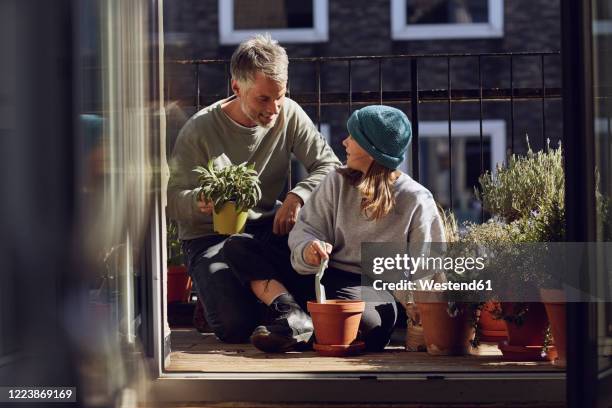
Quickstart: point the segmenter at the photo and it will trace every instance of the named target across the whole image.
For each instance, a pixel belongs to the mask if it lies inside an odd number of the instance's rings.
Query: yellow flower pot
[[[223,207],[219,213],[213,210],[213,225],[214,231],[222,235],[230,235],[243,232],[246,222],[248,213],[246,210],[239,213],[236,212],[235,203],[231,202],[227,202]]]

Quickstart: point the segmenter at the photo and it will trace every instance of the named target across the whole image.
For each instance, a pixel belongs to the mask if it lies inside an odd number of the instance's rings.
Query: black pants
[[[246,285],[252,280],[263,279],[275,279],[282,282],[306,311],[306,301],[315,299],[314,280],[314,275],[299,275],[292,268],[290,262],[290,252],[287,245],[286,237],[273,236],[265,240],[255,239],[249,234],[239,234],[228,238],[224,247],[224,252],[226,260],[241,282]],[[324,274],[322,282],[325,287],[327,299],[368,299],[360,324],[360,336],[365,341],[367,351],[381,351],[388,343],[397,318],[397,308],[393,296],[388,292],[375,291],[371,285],[362,285],[361,275],[332,268],[328,268]]]
[[[219,339],[228,342],[241,342],[246,341],[255,327],[264,321],[265,307],[255,298],[250,289],[250,281],[255,280],[275,279],[283,284],[306,311],[306,301],[315,299],[314,282],[314,275],[299,275],[291,267],[286,236],[277,236],[272,233],[272,223],[268,222],[248,227],[244,234],[237,234],[227,238],[223,236],[210,236],[183,242],[188,257],[189,269],[203,303],[207,321]],[[361,285],[361,275],[330,268],[323,277],[327,298],[346,299],[377,299],[376,303],[368,301],[360,324],[360,335],[365,341],[367,350],[374,351],[382,350],[389,340],[397,318],[397,308],[393,297],[389,292],[377,292],[369,285]]]
[[[276,279],[285,285],[301,306],[306,307],[306,301],[314,298],[314,276],[302,276],[294,272],[290,265],[287,238],[272,234],[272,219],[248,225],[244,234],[238,234],[230,237],[215,235],[183,241],[183,247],[187,257],[188,269],[203,305],[207,321],[215,334],[220,340],[230,343],[239,343],[246,342],[256,326],[264,322],[267,308],[252,293],[249,282],[253,280]]]

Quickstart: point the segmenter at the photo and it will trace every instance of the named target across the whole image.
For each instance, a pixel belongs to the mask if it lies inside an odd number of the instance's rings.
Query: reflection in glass
[[[87,274],[88,296],[86,310],[79,310],[76,304],[68,313],[71,321],[81,323],[72,325],[83,349],[87,350],[81,369],[84,390],[88,403],[105,405],[119,397],[115,394],[138,385],[133,382],[145,380],[142,370],[142,359],[135,357],[142,351],[138,339],[141,322],[140,309],[143,249],[151,195],[151,133],[150,54],[149,21],[151,2],[141,0],[128,2],[88,0],[80,2],[78,40],[80,107],[78,114],[79,141],[77,151],[79,189],[80,249],[86,264],[82,266],[83,273]]]

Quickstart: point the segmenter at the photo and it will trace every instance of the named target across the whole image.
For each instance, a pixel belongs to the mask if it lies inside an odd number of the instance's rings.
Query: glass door
[[[591,249],[583,275],[583,289],[596,295],[596,301],[567,304],[568,322],[568,381],[567,386],[568,406],[610,406],[612,401],[612,308],[609,299],[612,292],[611,272],[612,208],[612,4],[604,0],[592,0],[583,2],[566,1],[562,3],[564,17],[563,21],[564,85],[564,115],[567,119],[564,123],[565,144],[567,153],[567,206],[568,234],[571,241],[588,242]]]
[[[594,170],[595,174],[595,224],[594,233],[596,242],[609,243],[602,245],[597,261],[598,282],[601,282],[601,288],[606,291],[603,295],[605,299],[609,299],[612,260],[610,256],[609,244],[612,240],[612,5],[609,1],[593,0],[591,12],[593,81]],[[602,386],[612,380],[612,302],[599,302],[596,309],[597,359],[597,371],[601,390],[598,394],[598,406],[609,405],[612,395],[608,387]]]

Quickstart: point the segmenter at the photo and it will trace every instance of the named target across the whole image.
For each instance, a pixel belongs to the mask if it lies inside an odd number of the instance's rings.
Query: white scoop
[[[326,300],[325,289],[321,282],[324,272],[328,265],[328,260],[322,259],[317,272],[315,276],[315,285],[316,299],[318,303],[325,303]]]

